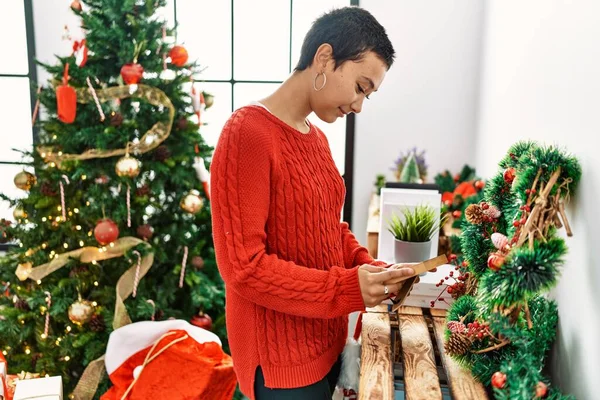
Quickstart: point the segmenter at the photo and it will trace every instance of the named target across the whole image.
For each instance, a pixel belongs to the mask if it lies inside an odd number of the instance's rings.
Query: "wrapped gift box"
[[[28,400],[32,399],[39,400],[63,400],[62,379],[60,376],[52,376],[54,377],[49,377],[25,380],[18,380],[13,400]]]

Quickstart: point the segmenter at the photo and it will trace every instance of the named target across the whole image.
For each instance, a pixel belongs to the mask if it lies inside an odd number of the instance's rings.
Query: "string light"
[[[98,304],[96,301],[93,301],[92,304],[92,306],[96,307]]]
[[[19,247],[23,248],[21,247],[23,247],[23,243],[19,243]]]
[[[56,222],[60,222],[61,218],[62,217],[58,216],[55,218]]]
[[[70,357],[69,356],[65,356],[64,359],[65,361],[69,361],[70,359]]]
[[[37,280],[37,284],[40,285],[41,285],[42,281],[41,280]]]
[[[80,247],[84,247],[84,242],[80,240],[79,243]]]
[[[43,332],[40,336],[41,336],[41,339],[45,340],[47,337]]]
[[[82,229],[81,225],[77,225],[76,227],[76,231],[77,229],[78,231]]]
[[[94,283],[94,286],[99,286],[99,284],[96,280]]]
[[[31,351],[29,347],[27,347],[25,348],[25,352],[28,356],[31,352]]]
[[[46,153],[41,153],[41,157],[44,158],[46,158]]]
[[[93,231],[89,231],[88,233],[88,237],[89,235],[91,237],[93,233],[91,232]]]
[[[49,166],[53,168],[56,167],[56,164],[53,162],[52,162],[48,165],[51,165]]]
[[[59,151],[58,154],[58,156],[62,156],[63,152],[61,151]]]
[[[69,246],[68,245],[68,244],[69,243],[64,243],[63,246],[66,250]]]
[[[71,212],[70,210],[68,213],[69,216],[72,216],[73,214],[72,210]]]
[[[86,201],[86,206],[90,206],[90,202],[88,201]]]
[[[46,216],[45,218],[44,216],[42,219],[42,222],[46,222],[47,220]]]
[[[8,352],[5,350],[2,351],[2,352],[4,356],[8,355]]]
[[[114,242],[111,242],[110,245],[111,248],[115,246]]]
[[[66,329],[67,332],[71,332],[72,329],[71,326],[67,326]]]
[[[43,243],[42,245],[42,249],[45,249],[47,247],[47,243]]]
[[[97,261],[96,260],[92,260],[92,262],[90,262],[94,265],[97,265]]]
[[[74,210],[72,210],[76,213],[79,213],[79,209],[78,208],[74,208]]]
[[[48,220],[52,220],[54,218],[51,216],[52,215],[48,216]]]
[[[57,211],[60,211],[58,212],[62,211],[62,208],[59,204],[59,206],[57,206]]]
[[[81,180],[86,180],[87,178],[87,177],[84,173],[81,177]]]
[[[52,136],[53,140],[56,140],[57,139],[57,135],[55,134]]]

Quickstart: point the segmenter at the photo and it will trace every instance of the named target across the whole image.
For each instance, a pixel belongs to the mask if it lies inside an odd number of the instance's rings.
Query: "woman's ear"
[[[323,43],[325,44],[320,45],[315,54],[313,61],[313,63],[319,72],[324,72],[328,63],[333,60],[333,49],[331,45],[327,43]]]

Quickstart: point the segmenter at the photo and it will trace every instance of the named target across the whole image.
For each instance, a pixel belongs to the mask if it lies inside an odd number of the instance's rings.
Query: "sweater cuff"
[[[358,311],[363,311],[366,309],[360,287],[358,276],[358,267],[342,270],[342,276],[340,280],[339,296],[342,300],[342,306],[347,309],[347,314]]]

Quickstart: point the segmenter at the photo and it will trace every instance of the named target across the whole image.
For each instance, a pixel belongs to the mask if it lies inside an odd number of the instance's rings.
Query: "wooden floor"
[[[362,339],[361,374],[359,393],[359,399],[392,400],[396,399],[421,400],[453,399],[458,400],[488,400],[484,387],[471,376],[470,372],[462,368],[451,358],[445,355],[443,347],[445,324],[445,311],[412,307],[401,307],[397,313],[392,313],[386,304],[368,310],[363,316]]]

